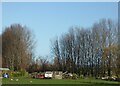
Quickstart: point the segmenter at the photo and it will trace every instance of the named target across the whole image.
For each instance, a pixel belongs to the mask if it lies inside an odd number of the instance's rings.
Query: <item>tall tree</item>
[[[33,45],[34,41],[33,42],[32,34],[28,28],[26,27],[24,27],[18,24],[14,24],[9,27],[5,28],[5,29],[2,34],[2,53],[3,63],[3,67],[7,67],[13,70],[18,70],[27,68],[29,64],[30,64],[32,59],[33,51],[32,51],[34,47]]]
[[[119,71],[119,51],[120,49],[116,47],[119,46],[119,41],[118,43],[119,38],[119,34],[117,34],[118,30],[117,29],[117,25],[116,23],[109,19],[103,19],[98,22],[97,22],[89,29],[87,28],[73,27],[68,31],[69,32],[64,34],[59,38],[61,39],[54,42],[55,44],[53,45],[57,47],[53,49],[56,51],[55,56],[60,57],[61,60],[59,61],[62,66],[62,71],[66,71],[79,74],[79,75],[90,76],[96,77],[109,76],[116,74],[118,76],[120,74],[117,74]],[[59,54],[58,52],[59,49]],[[56,58],[55,59],[56,61]]]

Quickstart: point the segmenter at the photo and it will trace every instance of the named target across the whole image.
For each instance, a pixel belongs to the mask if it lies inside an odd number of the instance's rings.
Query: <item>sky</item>
[[[119,2],[119,0],[0,0],[3,2]]]
[[[35,42],[36,40],[35,49],[35,55],[38,56],[40,55],[41,56],[51,55],[51,50],[50,52],[51,46],[51,41],[49,40],[53,40],[56,36],[60,37],[60,35],[61,35],[69,30],[69,28],[73,26],[73,27],[77,26],[84,27],[90,27],[94,24],[93,23],[98,21],[103,18],[109,18],[113,20],[117,20],[118,16],[118,6],[117,2],[3,2],[2,5],[2,27],[4,31],[4,28],[11,25],[12,24],[20,24],[24,26],[26,26],[31,30],[35,37],[34,38]]]

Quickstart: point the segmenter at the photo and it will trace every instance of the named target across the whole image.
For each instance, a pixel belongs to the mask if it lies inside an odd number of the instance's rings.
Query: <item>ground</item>
[[[5,79],[6,78],[2,79],[3,86],[7,85],[8,84],[17,84],[17,85],[18,86],[18,84],[29,84],[29,85],[32,84],[40,84],[44,85],[42,84],[47,85],[48,83],[48,86],[50,86],[51,83],[52,86],[55,85],[56,86],[56,84],[62,84],[59,86],[63,85],[62,86],[70,85],[74,85],[75,86],[75,85],[79,86],[77,85],[82,86],[120,86],[120,82],[110,81],[101,80],[91,79],[83,79],[73,80],[69,79],[65,80],[65,79],[60,80],[52,79],[38,79],[26,78],[21,77],[17,78],[13,78]]]

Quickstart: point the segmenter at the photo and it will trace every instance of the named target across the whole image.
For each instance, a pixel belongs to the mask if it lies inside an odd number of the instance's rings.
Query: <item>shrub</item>
[[[80,75],[80,79],[83,79],[85,77],[82,75]]]
[[[28,72],[24,71],[26,70],[20,70],[22,71],[17,71],[11,72],[11,76],[14,77],[19,77],[24,76],[28,76]]]
[[[12,75],[14,77],[19,77],[20,76],[20,72],[13,72]]]
[[[74,73],[72,77],[72,79],[78,79],[78,75]]]
[[[2,71],[2,74],[7,73],[9,74],[9,77],[19,77],[23,76],[28,77],[28,72],[27,72],[24,70],[18,71],[14,71],[11,70],[7,71]]]
[[[21,76],[28,76],[28,72],[24,71],[26,70],[22,70],[20,71],[19,71]]]

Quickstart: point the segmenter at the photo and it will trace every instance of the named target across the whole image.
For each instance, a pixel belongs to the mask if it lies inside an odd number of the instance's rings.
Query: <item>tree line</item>
[[[118,30],[118,26],[117,22],[115,22],[109,19],[102,19],[98,22],[94,23],[92,27],[88,28],[78,27],[71,27],[68,32],[62,35],[58,38],[54,39],[54,41],[52,45],[52,51],[54,55],[54,63],[56,68],[54,69],[60,70],[64,72],[66,71],[80,75],[96,77],[109,76],[115,76],[120,77],[120,58],[119,53],[120,55],[120,46],[118,43],[118,39],[119,35]]]
[[[98,22],[94,23],[92,27],[88,28],[80,27],[71,27],[68,32],[63,34],[59,37],[56,37],[56,39],[53,39],[51,46],[52,54],[54,58],[52,62],[52,63],[47,59],[43,57],[35,57],[34,54],[35,42],[33,34],[29,29],[28,27],[20,25],[21,24],[14,24],[10,26],[5,28],[0,36],[1,39],[2,37],[2,67],[7,67],[11,69],[16,71],[21,70],[25,70],[29,72],[42,72],[50,70],[68,72],[75,73],[79,75],[95,77],[107,76],[111,76],[116,75],[114,76],[120,77],[120,44],[119,39],[120,41],[119,31],[118,27],[119,29],[118,23],[109,19],[102,19]]]

